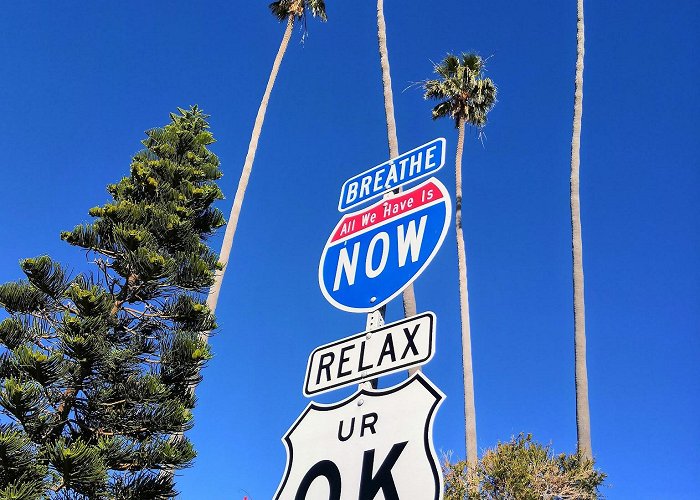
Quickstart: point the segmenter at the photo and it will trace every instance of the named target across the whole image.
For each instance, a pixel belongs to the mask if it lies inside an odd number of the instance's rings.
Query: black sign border
[[[318,347],[311,352],[308,359],[305,381],[302,390],[303,395],[307,397],[311,397],[315,395],[324,393],[378,377],[389,372],[399,371],[403,368],[415,366],[421,366],[431,360],[434,354],[433,346],[435,342],[436,330],[436,314],[430,311],[429,311],[385,325],[377,329],[367,331],[327,344]],[[431,333],[430,350],[427,357],[423,360],[402,364],[374,373],[368,377],[361,377],[350,379],[319,390],[311,391],[308,390],[311,374],[310,369],[313,355],[320,350],[330,348],[342,343],[348,342],[365,336],[369,333],[373,334],[380,334],[382,331],[398,327],[404,324],[426,316],[430,318],[430,329]]]

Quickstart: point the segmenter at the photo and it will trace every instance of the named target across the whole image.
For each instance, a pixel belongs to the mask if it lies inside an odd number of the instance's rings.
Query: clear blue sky
[[[700,487],[700,336],[698,157],[698,5],[690,0],[660,3],[654,1],[586,2],[586,47],[581,180],[589,374],[593,448],[599,466],[609,475],[604,492],[608,498],[696,498]],[[475,51],[488,58],[488,74],[499,87],[499,102],[491,114],[484,143],[468,133],[464,162],[464,224],[467,243],[479,449],[526,430],[558,451],[575,451],[569,200],[568,186],[575,54],[575,1],[403,2],[388,0],[385,6],[400,150],[405,151],[439,136],[447,137],[448,163],[437,177],[453,191],[456,134],[451,122],[434,123],[415,83],[432,76],[432,64],[450,51]],[[281,437],[307,403],[301,392],[307,357],[316,346],[362,331],[365,316],[336,310],[323,298],[317,283],[317,265],[324,243],[338,219],[337,205],[342,181],[388,158],[373,2],[328,1],[328,24],[309,19],[306,42],[295,31],[272,98],[218,311],[220,330],[212,342],[215,355],[198,390],[195,428],[189,433],[200,455],[193,468],[183,472],[177,482],[184,499],[271,498],[286,462]],[[47,253],[81,271],[89,267],[82,253],[59,241],[58,233],[88,219],[87,209],[107,200],[105,186],[125,175],[146,129],[167,123],[168,112],[197,103],[208,113],[225,176],[221,185],[228,198],[219,207],[228,214],[261,95],[284,28],[267,11],[266,2],[43,2],[7,2],[0,17],[0,92],[1,206],[0,281],[19,279],[19,259]],[[447,396],[435,424],[435,448],[463,457],[462,399],[455,244],[452,229],[440,253],[416,284],[418,309],[437,313],[437,355],[424,371]],[[338,401],[352,392],[348,389],[318,397],[323,402]],[[400,304],[391,303],[387,320],[400,318]],[[380,381],[384,387],[401,380],[399,376]]]

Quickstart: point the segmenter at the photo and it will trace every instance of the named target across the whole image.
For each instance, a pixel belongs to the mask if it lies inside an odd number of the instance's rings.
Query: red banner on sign
[[[359,232],[429,204],[435,203],[443,198],[442,192],[431,180],[417,189],[403,193],[385,200],[369,209],[345,216],[332,237],[329,243],[337,242]]]

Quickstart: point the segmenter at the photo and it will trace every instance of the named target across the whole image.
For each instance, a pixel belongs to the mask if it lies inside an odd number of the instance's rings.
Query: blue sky
[[[599,467],[609,475],[604,492],[608,498],[694,498],[700,488],[700,390],[700,312],[698,165],[698,6],[689,0],[670,2],[587,2],[581,180],[588,357],[593,448]],[[476,51],[488,59],[488,74],[499,87],[499,101],[490,116],[483,145],[473,131],[467,134],[464,161],[464,225],[468,256],[478,440],[480,450],[525,430],[557,451],[574,452],[576,442],[573,373],[573,332],[568,181],[575,54],[575,2],[445,2],[385,2],[400,151],[406,151],[437,137],[447,138],[447,165],[437,176],[453,192],[456,133],[451,123],[430,121],[430,107],[414,84],[432,76],[432,65],[450,51]],[[305,44],[296,30],[274,89],[218,310],[220,330],[212,342],[215,355],[197,392],[196,426],[190,433],[200,456],[177,480],[184,499],[270,498],[283,474],[286,455],[280,439],[308,402],[301,391],[308,354],[317,346],[363,331],[365,316],[336,310],[322,297],[317,281],[318,262],[324,244],[340,216],[336,207],[344,180],[388,159],[373,2],[328,2],[328,24],[310,19]],[[125,175],[146,129],[165,124],[170,111],[197,103],[208,113],[225,176],[220,185],[228,197],[219,207],[228,214],[259,102],[284,28],[267,11],[266,2],[67,2],[8,2],[1,17],[0,144],[2,151],[0,281],[19,279],[19,259],[47,253],[81,271],[89,266],[83,254],[61,242],[58,233],[88,219],[87,209],[108,200],[104,187]],[[435,448],[464,456],[455,235],[451,229],[441,251],[416,283],[417,309],[437,314],[437,352],[424,372],[448,397],[436,416]],[[353,392],[349,388],[319,396],[318,402],[336,402]],[[401,318],[397,300],[388,306],[388,321]],[[399,375],[380,380],[383,387],[402,381]],[[211,244],[218,250],[221,234]]]

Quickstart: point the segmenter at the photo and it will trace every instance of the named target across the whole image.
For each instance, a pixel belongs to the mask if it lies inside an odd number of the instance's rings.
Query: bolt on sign
[[[326,392],[379,376],[392,374],[408,368],[425,364],[433,358],[435,347],[435,314],[430,311],[386,325],[376,330],[361,333],[316,348],[309,357],[303,392],[307,397]]]
[[[273,500],[410,500],[438,500],[442,498],[443,480],[441,470],[432,442],[433,417],[445,396],[423,375],[418,373],[401,384],[382,390],[362,389],[350,397],[336,404],[324,405],[311,402],[297,419],[282,439],[287,451],[287,461],[284,475]]]
[[[446,235],[451,217],[451,200],[448,192],[442,183],[435,178],[431,178],[421,184],[397,195],[382,200],[360,211],[344,215],[333,230],[322,252],[319,268],[319,282],[322,293],[331,304],[340,309],[350,312],[369,312],[377,309],[390,301],[418,277],[434,258]]]

